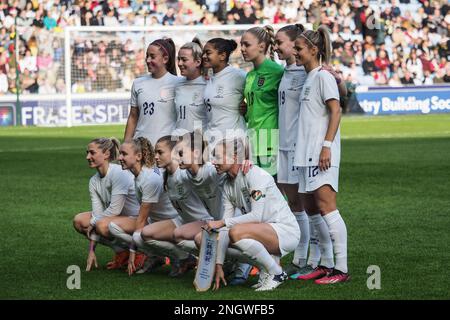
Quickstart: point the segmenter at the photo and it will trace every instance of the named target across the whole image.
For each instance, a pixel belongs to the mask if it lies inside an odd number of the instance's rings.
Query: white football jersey
[[[335,78],[327,71],[321,69],[321,65],[309,72],[301,93],[300,98],[301,105],[298,123],[298,131],[295,155],[294,165],[301,167],[318,166],[320,154],[329,124],[330,116],[325,102],[333,98],[339,101],[339,93]],[[331,147],[331,166],[339,167],[340,159],[340,125]]]
[[[98,172],[90,178],[89,188],[92,204],[92,215],[94,220],[98,220],[103,217],[115,215],[137,216],[138,214],[140,205],[136,197],[134,185],[134,176],[129,170],[122,170],[121,165],[110,163],[106,175],[102,178]],[[121,212],[109,212],[108,209],[111,203],[111,197],[118,195],[122,195],[126,198]]]
[[[134,136],[136,138],[141,136],[147,138],[154,146],[160,137],[171,134],[175,127],[176,121],[176,113],[174,100],[175,96],[175,89],[183,80],[183,78],[175,76],[168,72],[164,76],[158,79],[154,79],[151,75],[145,75],[134,80],[131,91],[131,99],[130,103],[131,107],[139,108],[139,116]]]
[[[208,162],[199,168],[199,170],[195,176],[188,170],[186,170],[186,174],[193,186],[194,191],[199,197],[211,216],[216,220],[222,219],[223,215],[222,190],[222,186],[224,181],[225,175],[218,175],[213,163]]]
[[[202,129],[202,132],[205,132],[207,123],[206,109],[204,103],[204,93],[206,85],[203,75],[193,80],[187,80],[181,83],[175,90],[175,106],[177,114],[176,129],[183,129],[189,132],[191,132],[198,128]]]
[[[275,223],[292,224],[296,225],[296,220],[289,207],[287,202],[277,186],[272,176],[264,170],[257,166],[253,165],[247,174],[245,175],[240,171],[235,179],[227,178],[224,183],[224,213],[225,225],[229,228],[236,224],[245,223]],[[239,216],[235,216],[235,208],[239,208],[243,214]]]
[[[163,175],[158,167],[150,168],[144,166],[139,174],[135,179],[135,187],[137,199],[141,203],[152,203],[151,211],[149,216],[152,221],[157,221],[175,218],[178,215],[169,198],[167,193],[164,189],[163,183],[164,185]]]
[[[293,151],[295,148],[296,139],[298,128],[298,119],[300,108],[300,104],[299,97],[307,76],[304,66],[298,66],[294,63],[286,67],[278,89],[279,96],[278,100],[279,110],[279,150],[286,151]]]
[[[212,219],[203,203],[194,191],[191,183],[189,183],[185,170],[178,168],[176,172],[172,174],[168,174],[167,185],[168,194],[173,206],[177,211],[184,223],[203,220],[210,220]]]
[[[224,137],[226,130],[238,130],[246,131],[246,126],[244,118],[239,114],[239,107],[244,97],[244,90],[246,74],[244,71],[230,66],[227,66],[221,71],[213,75],[207,82],[204,94],[205,103],[207,114],[207,128],[210,135],[216,135],[218,131]]]

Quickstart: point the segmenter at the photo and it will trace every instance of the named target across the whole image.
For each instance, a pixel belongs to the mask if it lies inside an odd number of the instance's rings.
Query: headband
[[[300,36],[307,40],[312,46],[316,46],[317,48],[317,45],[316,45],[307,37],[303,34],[300,35]]]
[[[157,45],[161,48],[163,49],[164,53],[168,56],[170,56],[168,52],[168,48],[167,48],[164,40],[159,39],[154,41],[150,44],[153,45]]]

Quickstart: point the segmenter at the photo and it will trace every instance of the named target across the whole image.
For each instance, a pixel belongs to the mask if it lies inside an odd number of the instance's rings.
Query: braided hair
[[[267,25],[263,27],[253,27],[247,30],[246,32],[250,33],[255,36],[258,40],[259,43],[263,42],[265,43],[265,47],[264,54],[267,54],[268,51],[270,56],[271,60],[274,60],[274,56],[275,36],[273,26]]]

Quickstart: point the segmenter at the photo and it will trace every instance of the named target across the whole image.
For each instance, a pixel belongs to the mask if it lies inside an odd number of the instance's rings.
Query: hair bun
[[[230,47],[231,51],[232,51],[236,50],[237,46],[238,46],[236,41],[232,39],[228,39],[228,43]]]

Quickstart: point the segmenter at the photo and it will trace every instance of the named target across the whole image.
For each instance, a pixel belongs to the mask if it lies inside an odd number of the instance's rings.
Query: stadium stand
[[[230,24],[256,24],[301,23],[311,27],[326,24],[333,33],[333,64],[343,76],[350,90],[358,85],[384,85],[397,86],[411,84],[417,85],[450,82],[450,6],[448,1],[416,1],[412,0],[392,1],[333,1],[297,0],[285,1],[191,0],[187,1],[125,0],[0,0],[0,95],[16,93],[16,76],[20,75],[21,93],[61,93],[65,92],[64,71],[64,27],[70,26],[193,25]],[[124,38],[118,43],[82,39],[75,42],[72,66],[72,92],[119,91],[129,90],[132,80],[145,72],[144,51],[140,48],[135,48],[129,39]],[[15,36],[19,36],[19,73],[16,69]],[[104,82],[108,86],[100,87],[95,84]],[[105,81],[91,81],[103,76]]]

